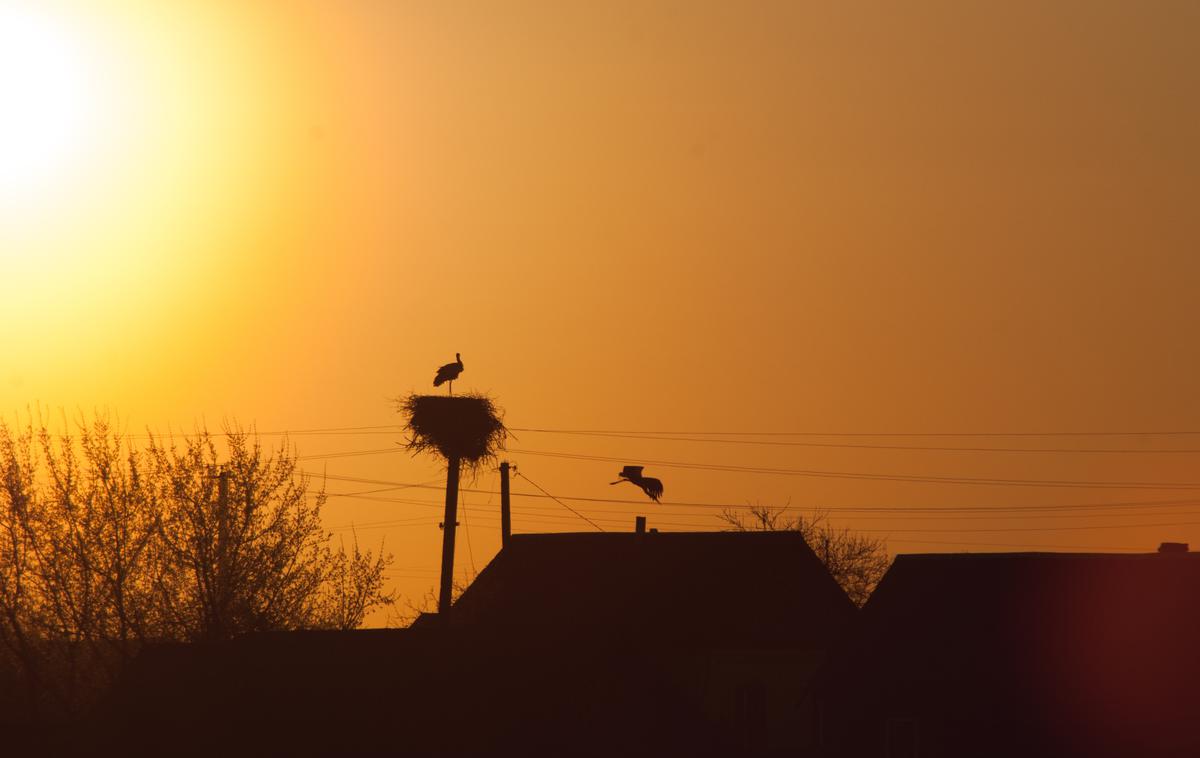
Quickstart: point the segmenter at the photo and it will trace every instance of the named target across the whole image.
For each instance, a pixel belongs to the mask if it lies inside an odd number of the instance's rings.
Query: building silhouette
[[[152,645],[143,652],[111,703],[103,736],[126,752],[245,755],[754,755],[899,758],[963,756],[1140,756],[1170,758],[1200,755],[1200,655],[1200,556],[1177,544],[1145,555],[1021,553],[900,555],[865,607],[858,612],[797,532],[636,533],[515,535],[446,614],[424,614],[410,629],[256,634],[221,643]]]
[[[757,755],[794,753],[804,735],[797,732],[804,696],[826,653],[853,620],[857,611],[798,533],[639,533],[515,535],[444,617],[426,615],[409,629],[254,634],[225,643],[151,646],[141,655],[114,704],[121,727],[113,739],[148,751],[164,744],[222,754],[553,755]]]
[[[812,755],[940,758],[944,756],[1200,756],[1200,650],[1200,554],[1175,551],[1134,555],[1026,553],[899,556],[863,610],[852,631],[829,658],[807,699]]]

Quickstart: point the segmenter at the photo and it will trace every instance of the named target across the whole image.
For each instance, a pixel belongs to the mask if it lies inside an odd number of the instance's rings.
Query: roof
[[[1117,753],[1157,739],[1175,740],[1180,720],[1200,707],[1195,681],[1200,680],[1200,656],[1195,655],[1195,640],[1200,639],[1200,554],[988,553],[984,554],[899,555],[862,612],[854,632],[837,648],[819,679],[817,691],[846,703],[848,712],[872,713],[879,709],[901,717],[896,708],[934,715],[944,723],[959,722],[966,733],[986,731],[980,720],[998,712],[1030,732],[1080,745],[1081,735]]]
[[[907,615],[965,624],[972,620],[984,623],[980,631],[990,637],[998,637],[1008,626],[996,622],[1017,620],[1019,628],[1047,633],[1054,628],[1073,633],[1122,626],[1136,617],[1138,629],[1161,629],[1200,619],[1200,553],[1103,554],[1099,553],[980,553],[899,555],[867,607],[875,606],[874,615],[903,603]]]
[[[491,754],[516,750],[524,755],[595,754],[728,754],[723,742],[737,737],[705,710],[715,660],[726,668],[716,672],[727,679],[753,665],[810,676],[821,655],[858,612],[797,533],[605,533],[514,536],[453,607],[448,628],[436,622],[405,630],[260,634],[212,645],[159,646],[142,654],[115,708],[114,722],[141,744],[183,733],[203,733],[202,754],[228,742],[245,746],[244,732],[259,740],[244,751],[289,752],[383,754],[395,749],[396,733],[410,754]]]
[[[856,609],[797,532],[707,532],[695,533],[517,534],[462,595],[452,610],[454,627],[512,631],[533,640],[562,636],[627,640],[632,644],[687,646],[732,646],[824,647],[853,616]]]
[[[938,645],[967,640],[974,647],[1020,647],[1023,652],[1052,654],[1051,645],[1070,647],[1072,657],[1112,654],[1146,643],[1158,648],[1190,629],[1200,629],[1200,553],[1101,554],[1093,553],[983,553],[979,554],[899,555],[864,609],[862,627],[868,633],[895,636],[920,629],[913,644]]]

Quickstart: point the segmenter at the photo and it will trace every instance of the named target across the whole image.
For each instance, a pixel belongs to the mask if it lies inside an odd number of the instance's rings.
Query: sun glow
[[[247,15],[241,4],[147,0],[0,0],[0,285],[5,293],[0,299],[0,347],[51,374],[70,375],[74,362],[113,355],[132,346],[226,325],[222,319],[197,318],[231,282],[287,262],[291,244],[301,239],[314,202],[307,176],[313,119],[308,103],[318,76],[299,76],[286,61],[297,60],[290,38],[270,22],[275,17]]]
[[[69,24],[53,15],[24,6],[0,5],[0,139],[0,199],[6,206],[25,205],[41,194],[53,191],[81,166],[99,117],[99,73],[94,60],[89,60],[87,47]]]

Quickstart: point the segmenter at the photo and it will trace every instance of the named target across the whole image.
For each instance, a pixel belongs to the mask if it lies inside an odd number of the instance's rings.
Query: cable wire
[[[1106,431],[1092,432],[1070,431],[1035,432],[823,432],[801,431],[698,431],[626,430],[558,430],[546,428],[528,428],[512,427],[514,431],[538,431],[595,434],[706,436],[827,437],[907,437],[912,438],[931,437],[981,437],[1006,438],[1029,437],[1140,437],[1163,436],[1200,436],[1200,431]]]
[[[1104,453],[1161,454],[1170,453],[1191,454],[1200,453],[1200,448],[1174,449],[1162,448],[1148,449],[1126,448],[1038,448],[935,446],[820,442],[805,442],[741,439],[717,439],[705,436],[664,436],[651,433],[627,433],[514,427],[511,431],[579,436],[609,439],[622,439],[742,445],[770,446],[908,451],[1019,453]]]
[[[565,508],[593,526],[598,530],[604,532],[605,530],[593,521],[569,506],[561,500],[551,494],[535,482],[527,477],[523,471],[517,470],[517,475],[524,479],[546,495],[557,502]]]
[[[929,544],[964,547],[978,546],[985,547],[998,547],[1032,549],[1050,549],[1080,551],[1103,551],[1144,553],[1149,551],[1138,548],[1106,546],[1092,546],[1016,543],[978,542],[970,542],[931,540],[898,539],[888,541],[906,544]]]
[[[342,452],[296,456],[295,460],[299,461],[306,460],[316,460],[364,456],[405,452],[403,448],[396,447],[394,448],[389,448]]]
[[[462,517],[463,524],[471,567],[472,573],[478,573],[473,556],[473,550],[471,541],[470,530],[467,511],[467,505],[465,499],[465,493],[460,489],[458,493],[463,516]]]
[[[1200,498],[1187,499],[1117,501],[1113,502],[1015,506],[1004,505],[936,506],[820,506],[836,512],[852,512],[889,514],[894,513],[949,513],[1043,512],[1153,507],[1200,504]],[[442,488],[429,483],[415,484],[329,474],[325,477],[331,480],[365,484],[394,485],[385,489],[416,488],[437,490]],[[658,504],[659,507],[681,507],[727,509],[742,509],[758,507],[748,502],[734,503],[697,502],[682,501],[676,502],[665,501]],[[645,500],[635,500],[576,496],[554,496],[559,499],[577,502],[590,502],[619,505],[645,506]],[[360,493],[326,493],[328,497],[356,497],[383,502],[396,502],[426,504],[415,501],[387,498],[379,498]],[[512,497],[545,498],[553,497],[547,494],[512,492]],[[493,491],[470,488],[463,488],[468,492],[483,494],[498,494]]]
[[[738,472],[807,477],[849,479],[871,481],[895,481],[921,483],[973,485],[1105,489],[1160,489],[1183,490],[1200,489],[1200,483],[1192,482],[1171,483],[1157,482],[1088,481],[1068,480],[1033,480],[922,475],[908,475],[800,469],[738,466],[733,465],[657,460],[640,458],[638,462],[667,467],[722,472]],[[629,459],[623,458],[509,448],[508,453],[540,456],[566,459],[622,463]]]

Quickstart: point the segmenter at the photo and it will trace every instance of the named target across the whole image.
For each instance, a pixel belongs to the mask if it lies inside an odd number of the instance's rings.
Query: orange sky
[[[838,433],[1200,431],[1197,396],[1200,252],[1200,7],[1194,3],[1091,0],[1040,2],[510,2],[0,0],[3,13],[35,14],[86,62],[73,97],[88,96],[89,120],[53,178],[0,195],[0,264],[3,268],[0,405],[10,419],[27,407],[113,410],[136,432],[235,418],[270,431],[394,424],[390,397],[427,387],[435,368],[461,351],[467,369],[456,389],[490,391],[519,428]],[[1151,549],[1166,538],[1200,544],[1200,490],[1188,489],[995,486],[710,471],[649,465],[672,501],[908,508],[1198,499],[1160,508],[1049,518],[842,512],[834,520],[887,537],[894,552],[1041,546]],[[1165,483],[1200,483],[1200,453],[952,452],[608,439],[522,432],[513,448],[619,458],[913,476]],[[393,494],[425,505],[334,497],[326,510],[329,526],[408,520],[358,531],[368,544],[386,536],[400,590],[417,596],[434,583],[440,539],[434,489]],[[766,438],[774,441],[1017,448],[1200,449],[1200,434],[1157,438]],[[511,454],[521,471],[556,495],[637,499],[636,489],[608,487],[621,463]],[[437,462],[391,453],[305,462],[337,476],[417,483],[440,476]],[[712,508],[572,502],[607,528],[631,528],[635,512],[664,528],[717,527]],[[460,533],[459,569],[482,568],[498,546],[495,496],[466,494],[469,541]],[[396,437],[382,434],[292,436],[301,456],[391,448]],[[549,501],[517,498],[516,528],[523,531],[592,528]],[[0,161],[29,153],[19,131],[0,144]],[[372,485],[331,480],[330,492],[361,492]],[[20,74],[60,86],[42,67]]]

